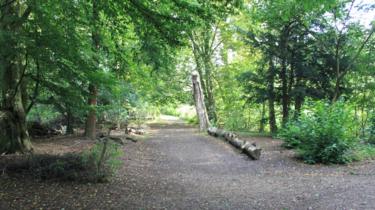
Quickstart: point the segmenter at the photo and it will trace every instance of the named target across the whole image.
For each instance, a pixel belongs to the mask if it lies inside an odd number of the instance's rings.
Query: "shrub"
[[[284,140],[284,142],[282,146],[286,148],[291,149],[297,148],[300,144],[302,139],[301,137],[305,132],[302,131],[299,122],[289,122],[285,127],[285,128],[280,131],[278,135],[278,137]]]
[[[357,145],[356,149],[353,153],[353,159],[359,161],[369,159],[375,159],[375,146],[371,144],[361,144]]]
[[[350,150],[354,148],[356,141],[354,129],[354,121],[350,115],[350,110],[345,106],[344,102],[340,101],[332,104],[321,102],[315,102],[307,109],[308,111],[302,113],[298,120],[290,122],[280,133],[280,138],[284,140],[284,145],[288,147],[296,148],[300,157],[307,163],[346,163],[351,161],[350,154],[349,156]]]
[[[367,140],[368,143],[374,145],[375,145],[375,113],[372,113],[371,117],[370,118],[369,134],[368,136],[369,136]]]

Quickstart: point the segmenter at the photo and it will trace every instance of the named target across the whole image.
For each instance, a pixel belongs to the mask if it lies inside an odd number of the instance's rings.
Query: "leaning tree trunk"
[[[1,75],[0,82],[2,94],[2,102],[0,112],[0,154],[7,153],[12,153],[19,152],[23,153],[32,151],[32,147],[27,130],[26,121],[25,105],[24,99],[27,98],[25,94],[27,92],[21,89],[27,87],[22,84],[24,81],[24,74],[27,66],[22,65],[22,60],[21,56],[24,52],[21,42],[17,37],[21,32],[22,25],[27,19],[31,11],[30,7],[26,7],[26,9],[21,1],[16,0],[3,5],[2,12],[2,19],[0,23],[0,30],[13,36],[2,36],[3,39],[0,39],[0,46],[8,51],[0,50],[0,67]]]
[[[206,86],[207,98],[205,105],[206,105],[208,117],[210,121],[216,123],[217,119],[216,108],[215,100],[213,90],[213,86],[212,69],[213,69],[212,65],[211,60],[210,61],[211,56],[206,55],[204,61],[205,69],[206,71],[205,76],[206,82],[205,80]]]
[[[204,101],[204,97],[200,83],[199,77],[197,73],[195,71],[192,75],[193,93],[195,104],[197,114],[199,121],[199,126],[201,131],[205,131],[209,126],[209,122],[207,112]]]

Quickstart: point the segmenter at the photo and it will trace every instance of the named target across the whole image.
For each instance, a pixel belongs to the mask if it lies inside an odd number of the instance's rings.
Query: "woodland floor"
[[[176,120],[171,124],[152,125],[149,139],[135,143],[130,142],[125,145],[124,164],[111,183],[97,184],[87,184],[48,182],[39,182],[29,178],[20,179],[3,176],[0,179],[0,209],[160,209],[375,209],[375,161],[370,161],[341,166],[307,165],[294,159],[292,152],[281,148],[279,141],[264,137],[248,138],[248,140],[255,142],[263,148],[261,160],[253,161],[223,141],[197,132],[195,128],[185,126]],[[62,151],[87,146],[91,144],[86,140],[76,137],[58,139],[52,143],[35,143],[37,147],[54,148],[51,144],[58,145]]]

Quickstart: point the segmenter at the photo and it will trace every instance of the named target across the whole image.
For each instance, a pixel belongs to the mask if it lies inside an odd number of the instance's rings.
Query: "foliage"
[[[198,118],[196,114],[196,110],[194,106],[188,105],[179,105],[176,110],[178,114],[179,118],[180,118],[189,124],[193,125],[197,125],[198,123]]]
[[[375,145],[375,115],[373,112],[372,115],[370,119],[370,123],[368,124],[370,124],[368,134],[369,132],[369,135],[367,141],[369,143]]]
[[[300,121],[296,121],[288,122],[284,128],[279,131],[278,136],[280,138],[284,140],[283,146],[289,149],[293,149],[298,148],[302,142],[302,139],[309,138],[304,136],[303,135],[310,132],[310,130],[305,130],[310,128],[307,126],[303,126],[301,121],[303,120],[304,119],[299,119]]]
[[[198,122],[198,118],[195,114],[194,116],[186,116],[181,118],[186,122],[191,125],[198,125],[199,121]]]
[[[0,152],[32,151],[25,124],[27,114],[34,109],[36,104],[43,104],[52,106],[69,122],[77,118],[87,118],[86,130],[93,138],[96,118],[103,119],[105,114],[114,116],[120,112],[125,114],[114,120],[118,122],[126,119],[134,102],[147,101],[157,104],[172,100],[187,100],[186,94],[178,94],[186,85],[186,71],[176,74],[179,47],[187,45],[188,34],[197,27],[211,23],[233,11],[241,5],[242,0],[220,1],[157,1],[149,0],[139,1],[133,0],[127,1],[117,0],[101,1],[97,0],[81,1],[57,1],[49,0],[38,2],[30,0],[0,2],[0,60],[1,100],[0,111],[9,110],[9,117],[16,116],[17,121],[14,127],[23,128],[13,135],[3,131],[7,136],[0,139],[2,145],[11,145],[6,142],[14,142],[14,148],[0,148]],[[14,126],[7,121],[8,125],[3,128]],[[177,79],[172,84],[168,79]],[[73,123],[68,123],[71,132]]]
[[[50,105],[38,104],[31,110],[27,117],[28,117],[28,121],[35,122],[35,121],[40,122],[45,122],[47,123],[59,117],[60,115],[60,113],[54,109],[54,107]]]
[[[375,159],[375,146],[370,144],[361,144],[357,145],[354,151],[352,156],[353,160],[360,161],[370,159]]]
[[[359,138],[366,143],[375,144],[375,82],[375,25],[365,25],[353,14],[370,12],[375,8],[373,3],[365,4],[359,1],[331,0],[304,1],[298,0],[249,1],[235,0],[226,1],[184,0],[163,1],[145,0],[120,0],[56,1],[14,0],[0,5],[0,113],[10,119],[3,119],[0,128],[0,153],[26,152],[26,148],[30,149],[26,123],[32,121],[50,122],[59,121],[66,125],[68,134],[74,132],[73,126],[84,127],[86,118],[100,123],[110,121],[118,125],[132,123],[140,125],[161,112],[178,116],[192,123],[196,122],[196,115],[181,115],[177,109],[180,104],[193,104],[191,89],[191,74],[193,70],[199,73],[209,117],[214,125],[233,130],[267,133],[276,133],[278,128],[284,127],[278,135],[286,140],[284,146],[299,149],[308,162],[346,162],[345,154],[352,149],[351,139]],[[353,108],[341,107],[342,102],[329,106],[324,103],[337,101],[341,97]],[[314,106],[305,105],[310,100],[318,101]],[[322,154],[315,154],[319,147],[324,147]],[[347,119],[356,125],[349,129]],[[52,168],[61,169],[60,161]],[[322,113],[327,111],[332,120]]]
[[[346,163],[350,161],[349,152],[353,149],[357,142],[357,139],[355,133],[355,127],[352,115],[350,115],[350,110],[343,101],[341,101],[331,104],[324,102],[315,102],[295,121],[291,121],[283,130],[279,137],[285,140],[285,145],[288,147],[296,148],[299,154],[304,161],[308,163]]]
[[[174,116],[179,116],[179,113],[177,109],[177,106],[175,105],[167,104],[169,105],[165,105],[160,108],[160,111],[162,114]]]
[[[187,123],[187,124],[196,125],[198,124],[198,119],[196,113],[195,107],[191,106],[192,105],[181,104],[177,106],[178,105],[174,105],[168,104],[170,105],[165,105],[161,107],[160,108],[160,113],[162,114],[169,115],[173,116],[178,117]]]

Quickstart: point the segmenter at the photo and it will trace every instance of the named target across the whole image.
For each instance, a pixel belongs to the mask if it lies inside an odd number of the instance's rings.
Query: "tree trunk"
[[[288,62],[288,50],[287,48],[288,46],[289,26],[284,28],[280,38],[280,43],[281,53],[280,57],[281,61],[281,69],[280,74],[281,84],[282,96],[281,100],[282,104],[282,124],[283,126],[287,123],[289,115],[289,105],[288,107],[289,102],[288,83],[288,74],[287,76],[288,65],[287,60]]]
[[[0,58],[1,65],[0,68],[3,71],[1,75],[2,105],[0,111],[0,154],[7,153],[12,153],[19,152],[23,153],[32,151],[32,147],[27,130],[26,122],[25,103],[24,99],[27,98],[24,81],[24,74],[26,69],[26,65],[23,65],[21,56],[23,52],[21,41],[13,37],[7,38],[6,40],[1,39],[0,46],[10,49],[7,52],[1,51]],[[30,13],[30,8],[24,9],[24,5],[19,1],[14,1],[2,7],[2,12],[3,20],[0,24],[0,30],[16,35],[22,30],[22,25],[27,19]]]
[[[211,71],[212,70],[210,70],[206,72],[206,76],[207,92],[207,96],[208,96],[206,105],[208,114],[209,120],[215,123],[216,123],[217,119],[216,110],[216,105],[214,97],[212,80]]]
[[[2,82],[3,98],[2,108],[0,112],[0,153],[4,153],[27,152],[32,150],[31,144],[27,130],[26,121],[26,116],[24,108],[23,98],[21,92],[26,92],[20,90],[25,87],[19,84],[23,82],[21,80],[21,63],[19,58],[14,58],[19,61],[9,62],[3,74]]]
[[[295,108],[294,115],[294,119],[298,119],[299,115],[300,117],[301,110],[304,100],[305,93],[304,89],[305,85],[303,81],[302,80],[302,73],[300,68],[296,67],[295,68],[295,85],[294,90],[295,88],[294,105],[294,110]],[[294,64],[297,62],[297,58],[295,58],[295,60]]]
[[[266,120],[265,117],[265,107],[266,105],[264,101],[262,104],[261,117],[259,127],[259,133],[263,133],[264,131],[265,124]]]
[[[295,80],[295,66],[292,60],[292,64],[290,66],[289,78],[287,94],[288,94],[288,103],[287,101],[288,110],[289,110],[291,106],[292,98],[291,94],[294,86]]]
[[[96,114],[97,96],[97,90],[95,86],[94,85],[90,85],[89,90],[90,88],[90,96],[89,100],[90,110],[87,117],[85,132],[85,136],[91,138],[91,139],[95,139],[96,135]]]
[[[194,99],[195,103],[196,110],[199,121],[199,126],[201,131],[206,131],[209,126],[209,122],[207,113],[204,101],[204,97],[199,80],[198,75],[196,72],[192,74],[193,94]]]
[[[274,89],[274,79],[275,75],[273,63],[272,58],[270,58],[269,68],[268,73],[267,80],[268,78],[268,85],[267,89],[268,93],[268,104],[269,116],[269,120],[270,132],[272,133],[276,133],[277,131],[276,119],[275,114],[274,100],[275,96]]]
[[[195,46],[195,44],[193,44],[193,52],[194,58],[196,65],[196,69],[199,75],[200,83],[201,83],[201,87],[203,91],[204,97],[207,98],[207,94],[205,82],[203,78],[204,78],[204,76],[202,68],[203,68],[202,65],[200,56],[198,46]],[[193,40],[191,41],[194,43],[196,43]],[[193,39],[194,37],[190,38]]]
[[[85,132],[85,136],[91,138],[91,139],[95,139],[96,135],[96,114],[97,96],[98,92],[97,88],[95,84],[91,83],[89,86],[89,98],[88,103],[90,107],[90,110],[87,117],[86,124]],[[99,1],[97,0],[93,0],[92,5],[92,11],[93,17],[92,22],[93,26],[92,33],[92,37],[93,49],[95,58],[94,59],[96,62],[96,67],[99,68],[99,54],[100,44],[99,23]]]
[[[212,26],[209,24],[207,24],[205,30],[199,31],[198,34],[200,35],[191,34],[190,37],[192,44],[192,49],[195,61],[199,75],[201,87],[206,100],[204,101],[207,111],[208,117],[211,122],[216,122],[217,120],[216,105],[214,95],[212,72],[214,68],[211,60],[215,49],[214,42],[215,42],[217,33],[212,31]]]
[[[302,97],[299,95],[297,95],[295,99],[295,113],[294,118],[297,119],[298,119],[298,118],[300,115],[303,102],[303,97]]]
[[[69,109],[67,112],[66,119],[67,123],[66,134],[74,134],[73,124],[73,120],[74,121],[72,112]]]
[[[287,73],[287,69],[286,60],[283,59],[281,69],[280,75],[282,86],[282,123],[283,127],[287,122],[288,120],[289,110],[288,103],[289,99],[288,92],[288,86]]]

